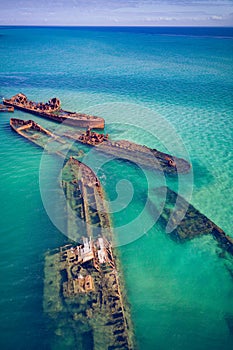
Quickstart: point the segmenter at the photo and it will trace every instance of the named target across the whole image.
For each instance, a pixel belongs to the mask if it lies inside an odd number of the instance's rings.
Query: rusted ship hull
[[[124,140],[112,141],[105,137],[101,137],[101,134],[91,133],[101,138],[101,142],[94,143],[90,141],[91,137],[87,138],[85,134],[69,132],[64,132],[63,136],[70,138],[76,141],[87,145],[94,148],[99,151],[112,156],[116,158],[124,159],[133,163],[149,168],[164,172],[168,174],[187,173],[190,171],[191,165],[185,160],[181,158],[175,157],[170,155],[148,147],[137,144]],[[87,130],[86,134],[89,132]]]
[[[4,100],[4,104],[12,106],[17,109],[25,112],[29,113],[60,123],[64,123],[67,125],[76,126],[82,128],[86,128],[90,126],[93,128],[98,129],[104,129],[104,120],[98,121],[100,120],[92,120],[85,118],[81,116],[82,117],[72,118],[65,115],[69,114],[73,112],[64,111],[64,117],[63,115],[41,112],[29,109],[24,107],[18,106],[8,103],[7,104]]]
[[[173,174],[182,173],[184,174],[189,172],[191,167],[189,163],[183,159],[175,157],[165,153],[159,151],[155,149],[151,149],[145,146],[137,145],[133,143],[128,141],[121,140],[116,142],[110,141],[106,141],[98,147],[99,151],[121,158],[136,164],[142,165],[142,166],[164,172],[167,174]],[[130,147],[127,146],[130,145]]]
[[[29,141],[46,150],[47,152],[56,154],[66,159],[68,152],[78,157],[83,156],[83,152],[71,146],[67,141],[60,137],[54,134],[50,131],[44,128],[32,120],[27,120],[27,121],[15,118],[10,118],[10,126],[15,132]]]
[[[14,112],[14,107],[10,106],[7,106],[0,104],[0,112]]]
[[[104,129],[105,122],[103,118],[82,113],[78,113],[66,111],[60,108],[60,101],[55,98],[49,101],[55,100],[57,104],[51,104],[50,102],[37,104],[37,103],[27,100],[27,97],[23,94],[18,94],[8,99],[4,99],[3,104],[7,106],[11,106],[19,110],[39,116],[45,118],[52,120],[59,123],[64,123],[68,125],[76,126],[81,128],[85,128],[89,127],[99,129]]]
[[[154,190],[159,203],[159,198],[166,198],[165,203],[162,203],[163,207],[159,220],[164,227],[166,227],[172,239],[180,242],[184,242],[193,238],[205,235],[212,235],[218,242],[221,248],[233,255],[233,239],[230,237],[220,228],[203,214],[190,204],[182,197],[177,194],[177,193],[166,187],[162,187]],[[159,209],[160,205],[158,203],[157,208],[154,203],[151,203],[152,213],[156,213],[156,217],[160,213]]]
[[[105,202],[105,195],[97,177],[92,170],[74,158],[70,158],[63,169],[61,182],[67,201],[67,205],[74,214],[74,218],[68,217],[68,236],[75,234],[74,240],[82,243],[70,244],[48,253],[45,258],[44,310],[54,321],[54,326],[64,338],[67,331],[72,339],[70,347],[76,349],[99,349],[103,350],[126,349],[135,349],[134,340],[128,304],[122,294],[123,283],[121,278],[120,267],[111,245],[112,235],[110,220]],[[88,347],[83,347],[82,340],[88,336],[89,342]],[[71,219],[75,228],[74,232],[69,231]]]

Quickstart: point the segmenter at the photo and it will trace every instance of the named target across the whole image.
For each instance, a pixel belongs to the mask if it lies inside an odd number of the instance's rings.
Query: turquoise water
[[[188,199],[192,190],[191,203],[232,236],[233,175],[232,177],[233,47],[232,29],[192,29],[98,28],[8,28],[0,27],[1,66],[0,71],[0,95],[6,97],[21,91],[34,101],[45,101],[54,96],[60,97],[65,109],[84,111],[103,116],[106,120],[106,130],[114,138],[128,139],[177,154],[190,157],[193,167],[193,182],[191,176],[183,176],[178,180],[143,171],[136,166],[115,160],[105,163],[99,173],[110,200],[115,201],[121,210],[117,212],[112,201],[114,224],[116,228],[126,227],[123,238],[119,235],[120,242],[124,244],[126,235],[131,243],[119,247],[134,324],[138,349],[231,349],[233,345],[233,282],[227,266],[232,272],[232,262],[219,258],[215,241],[208,236],[180,245],[172,241],[158,224],[154,223],[148,210],[140,219],[141,226],[134,222],[142,211],[149,192],[153,193],[153,187],[166,184],[173,188],[180,186]],[[51,221],[43,205],[40,192],[39,169],[43,168],[43,177],[46,181],[49,200],[53,200],[53,183],[56,191],[56,177],[59,172],[58,158],[50,156],[44,158],[41,164],[42,151],[13,133],[9,127],[10,114],[1,114],[0,125],[1,145],[0,154],[2,212],[1,217],[0,301],[1,317],[1,330],[0,341],[2,349],[53,349],[52,332],[43,311],[43,257],[46,250],[63,244],[67,239]],[[117,197],[117,181],[128,179],[124,193],[120,190]],[[48,121],[35,117],[40,124],[52,128],[58,126]],[[124,204],[129,202],[131,190],[129,183],[134,187],[133,201],[123,209]],[[16,111],[13,116],[28,119],[29,115]]]

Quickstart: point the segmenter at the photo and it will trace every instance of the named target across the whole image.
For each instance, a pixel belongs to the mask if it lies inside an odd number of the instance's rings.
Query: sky
[[[233,26],[233,0],[1,0],[0,15],[0,25],[51,25],[74,26]]]

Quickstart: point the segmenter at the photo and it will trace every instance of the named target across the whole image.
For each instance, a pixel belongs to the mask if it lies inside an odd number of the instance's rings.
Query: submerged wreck
[[[61,109],[61,104],[59,98],[51,98],[47,103],[39,102],[39,103],[28,100],[27,96],[21,93],[19,93],[8,99],[3,100],[4,105],[11,106],[23,111],[38,115],[41,117],[47,118],[60,123],[64,122],[68,125],[77,126],[83,128],[89,127],[99,129],[103,129],[105,122],[103,118],[86,114],[67,111]]]
[[[68,229],[69,237],[76,241],[84,236],[95,239],[100,235],[105,237],[109,240],[112,240],[112,235],[110,219],[108,214],[109,210],[106,205],[104,192],[99,180],[91,168],[90,168],[73,157],[70,157],[66,163],[62,171],[62,179],[61,184],[66,198],[68,219]]]
[[[159,222],[168,229],[170,237],[177,241],[182,242],[204,235],[212,235],[217,241],[219,245],[223,250],[228,252],[233,256],[233,239],[203,214],[190,204],[182,197],[177,194],[177,193],[166,187],[160,187],[154,191],[158,201],[166,196],[165,203],[161,203],[156,206],[153,202],[151,206],[152,215],[156,213],[156,216],[159,212]],[[160,207],[162,207],[162,211],[160,211]]]
[[[93,132],[88,129],[85,134],[78,132],[64,132],[61,134],[54,134],[41,126],[32,120],[27,121],[15,118],[11,118],[10,123],[11,126],[17,133],[42,147],[46,146],[50,152],[52,150],[59,155],[63,155],[67,151],[68,147],[75,148],[74,144],[71,146],[66,140],[71,139],[84,144],[94,147],[99,151],[115,158],[123,159],[143,166],[170,174],[185,173],[189,172],[191,166],[186,160],[172,156],[154,149],[151,149],[147,147],[124,140],[114,141],[109,140],[107,135],[100,134]],[[52,143],[48,148],[48,141]]]
[[[5,106],[2,104],[0,104],[0,112],[14,112],[14,107],[9,106]]]
[[[66,159],[67,154],[72,153],[79,157],[83,156],[83,152],[74,148],[74,146],[69,144],[65,139],[54,134],[50,131],[44,128],[32,120],[27,120],[27,121],[15,118],[10,118],[10,125],[13,130],[21,136],[32,142],[38,146],[46,149],[49,153],[53,153],[58,155]]]
[[[130,349],[134,349],[133,340],[133,334],[130,325],[130,317],[129,312],[121,292],[118,274],[115,264],[115,260],[109,242],[101,236],[95,241],[83,237],[83,241],[77,245],[67,245],[46,254],[45,258],[44,287],[44,300],[43,304],[44,310],[48,317],[53,320],[53,327],[58,338],[68,342],[73,349],[83,350],[90,350],[94,349],[109,350],[120,349],[125,350]]]
[[[90,128],[88,128],[85,133],[69,132],[62,133],[64,137],[70,138],[78,142],[91,146],[95,147],[99,151],[115,157],[127,160],[137,164],[164,172],[168,174],[187,173],[189,172],[191,167],[189,163],[185,160],[181,158],[175,157],[163,152],[125,140],[121,140],[115,141],[109,140],[109,135],[100,134],[95,132],[92,132]]]
[[[62,171],[62,185],[68,203],[74,211],[75,215],[82,220],[83,225],[75,221],[78,244],[69,244],[47,253],[45,259],[44,308],[45,313],[53,320],[55,331],[57,338],[68,340],[71,349],[88,350],[94,349],[109,350],[119,349],[126,350],[135,348],[129,309],[123,290],[123,283],[120,277],[120,269],[118,261],[112,248],[111,242],[113,238],[110,226],[110,220],[104,202],[104,194],[98,179],[90,168],[71,157],[67,162]]]

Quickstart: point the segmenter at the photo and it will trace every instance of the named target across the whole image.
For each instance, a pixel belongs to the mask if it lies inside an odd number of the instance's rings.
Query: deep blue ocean
[[[148,196],[153,199],[154,188],[164,184],[176,190],[232,237],[233,177],[232,173],[233,155],[233,28],[222,28],[82,27],[6,27],[0,26],[0,97],[10,97],[19,92],[25,93],[31,100],[46,101],[55,96],[61,99],[63,108],[103,116],[106,121],[105,131],[114,139],[127,139],[183,157],[192,163],[192,173],[173,178],[143,170],[135,165],[116,160],[102,159],[101,169],[94,165],[111,203],[113,224],[119,244],[118,250],[120,255],[138,348],[148,350],[204,350],[233,349],[233,264],[231,260],[222,258],[215,241],[209,236],[194,239],[183,244],[172,241],[151,213],[143,209]],[[32,120],[31,115],[17,111],[13,114],[7,113],[0,114],[0,154],[1,190],[0,243],[1,250],[0,269],[0,349],[70,349],[69,341],[60,335],[55,340],[50,321],[43,310],[44,255],[47,250],[64,244],[67,240],[50,209],[58,205],[55,194],[58,185],[59,159],[51,155],[44,156],[42,150],[13,133],[9,126],[10,116]],[[41,125],[53,129],[60,126],[49,121],[33,116]],[[97,159],[94,153],[90,162]]]

